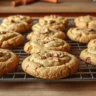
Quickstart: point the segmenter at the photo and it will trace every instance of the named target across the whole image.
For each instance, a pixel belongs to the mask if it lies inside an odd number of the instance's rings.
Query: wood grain
[[[73,2],[69,0],[70,1],[65,0],[64,2],[64,0],[60,0],[58,4],[55,4],[43,2],[38,2],[30,4],[25,6],[23,5],[24,6],[12,7],[11,4],[10,6],[11,2],[10,0],[0,0],[0,13],[16,13],[18,12],[23,13],[27,12],[25,13],[50,13],[48,12],[53,13],[53,12],[57,13],[61,13],[64,12],[62,13],[66,12],[66,13],[70,12],[74,12],[78,13],[81,12],[85,13],[87,12],[91,12],[95,13],[96,11],[96,3],[92,2],[92,0],[91,1],[89,0],[85,2],[81,1],[83,2],[76,2],[76,0],[73,1],[75,2]]]
[[[42,83],[38,82],[40,83],[0,83],[0,96],[96,96],[95,93],[96,95],[96,83],[94,82],[84,82],[80,83],[80,82],[71,83],[65,82],[67,83]]]

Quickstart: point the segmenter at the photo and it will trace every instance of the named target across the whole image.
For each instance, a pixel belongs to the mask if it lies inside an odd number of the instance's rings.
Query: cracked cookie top
[[[70,28],[67,33],[68,36],[71,40],[83,43],[87,43],[91,40],[96,38],[96,31],[87,29],[86,28],[84,29],[74,28]]]
[[[81,16],[76,18],[75,21],[76,26],[81,29],[84,28],[93,29],[91,30],[96,30],[96,17],[88,15],[86,16]]]
[[[28,16],[20,15],[10,15],[12,16],[5,17],[3,21],[3,23],[14,22],[25,22],[30,24],[31,22],[32,24],[32,18]]]
[[[62,39],[50,37],[47,37],[43,39],[38,39],[40,38],[27,42],[24,47],[25,52],[33,54],[31,53],[36,52],[42,50],[42,49],[49,50],[63,51],[69,51],[70,49],[70,44],[63,40]]]
[[[6,23],[4,22],[4,23],[1,23],[2,28],[3,28],[2,31],[5,31],[5,29],[9,31],[15,31],[15,32],[26,32],[27,31],[30,30],[30,25],[27,23],[26,22],[6,22]],[[6,28],[4,29],[4,28]],[[4,29],[4,30],[3,29]]]
[[[25,59],[22,64],[22,69],[29,74],[36,77],[47,79],[56,79],[66,77],[77,71],[77,70],[79,66],[79,60],[74,56],[66,52],[58,51],[40,51],[40,52],[32,54],[32,55],[26,58]]]
[[[24,36],[16,32],[12,31],[0,31],[0,48],[11,48],[16,47],[23,43],[24,41]]]
[[[54,37],[58,38],[65,39],[65,33],[59,30],[58,30],[47,28],[43,29],[37,31],[34,31],[28,34],[27,37],[28,40],[33,40],[39,38],[44,39],[42,38],[49,37]]]
[[[5,74],[12,71],[16,68],[19,63],[19,60],[18,55],[17,57],[14,53],[7,49],[0,49],[0,77]]]
[[[44,17],[39,19],[39,23],[43,25],[46,24],[61,24],[66,25],[68,23],[68,19],[62,16],[54,15],[50,15],[48,16],[44,16]]]
[[[94,54],[96,54],[96,39],[91,40],[88,44],[88,52]]]

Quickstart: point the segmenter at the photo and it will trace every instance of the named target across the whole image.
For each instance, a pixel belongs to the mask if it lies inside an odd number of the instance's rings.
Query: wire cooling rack
[[[81,60],[80,61],[80,65],[78,70],[79,71],[70,76],[66,78],[59,79],[53,80],[48,80],[36,78],[32,76],[31,76],[24,72],[21,68],[21,64],[24,59],[25,58],[30,54],[26,54],[23,50],[24,44],[22,46],[15,48],[17,49],[12,49],[13,52],[17,54],[20,58],[20,62],[17,68],[14,72],[9,73],[0,78],[0,82],[34,82],[32,81],[39,82],[72,82],[81,81],[79,82],[84,81],[96,81],[96,67],[90,64],[86,63]],[[76,42],[74,42],[68,39],[66,41],[70,43],[72,47],[70,53],[75,55],[75,56],[79,58],[80,52],[87,47],[86,46],[85,44],[81,44]],[[73,22],[74,18],[73,20],[71,17],[69,27],[74,26]],[[27,32],[23,34],[25,37],[26,39],[26,35],[30,32]],[[34,23],[38,21],[38,19],[34,19]],[[0,22],[2,22],[3,18],[2,19],[1,17]],[[27,40],[24,41],[27,42]]]

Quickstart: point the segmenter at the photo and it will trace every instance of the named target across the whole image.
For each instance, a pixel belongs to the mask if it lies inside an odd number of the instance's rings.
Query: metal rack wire
[[[17,54],[20,58],[20,62],[17,68],[14,72],[9,73],[0,78],[0,82],[34,82],[32,81],[39,82],[69,82],[84,81],[96,81],[96,67],[90,64],[86,63],[81,60],[80,61],[80,65],[78,70],[79,71],[70,76],[69,77],[55,80],[48,80],[36,78],[29,75],[24,72],[21,68],[21,64],[24,59],[25,58],[29,55],[27,54],[23,51],[23,49],[24,45],[23,45],[19,47],[16,47],[18,48],[12,50],[13,52]],[[68,39],[66,41],[70,43],[72,47],[70,53],[71,53],[78,57],[78,59],[81,51],[82,50],[86,48],[86,45],[85,44],[81,44],[76,42],[74,42]],[[69,26],[73,26],[73,19],[70,19],[70,22]],[[27,32],[23,34],[26,38],[26,35],[29,33]],[[38,20],[34,19],[34,23],[35,22]],[[1,17],[0,21],[2,21],[2,19]],[[26,39],[25,42],[27,41]]]

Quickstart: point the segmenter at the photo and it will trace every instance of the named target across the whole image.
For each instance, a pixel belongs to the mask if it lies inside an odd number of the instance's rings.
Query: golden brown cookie
[[[42,29],[38,31],[34,31],[28,34],[27,37],[28,40],[33,40],[39,38],[44,39],[42,38],[49,37],[54,37],[62,39],[66,39],[64,38],[66,37],[64,32],[57,30],[46,28],[47,29]]]
[[[0,31],[8,31],[7,28],[3,27],[5,26],[0,25]]]
[[[1,22],[1,26],[3,26],[6,30],[10,31],[21,32],[19,33],[24,32],[25,32],[29,30],[31,29],[29,28],[31,28],[29,24],[25,22],[15,22],[11,21],[13,22],[8,22],[4,23],[6,22],[2,23]],[[4,29],[4,31],[5,31],[5,30]]]
[[[9,48],[7,49],[12,48],[13,48],[18,46],[22,44],[24,41],[24,36],[16,32],[11,31],[13,32],[9,31],[0,31],[0,48]]]
[[[88,44],[88,52],[93,53],[91,54],[96,54],[96,39],[91,40]]]
[[[68,24],[68,19],[62,16],[56,15],[48,15],[50,16],[45,16],[39,19],[39,23],[42,25],[49,24],[55,24],[53,25],[57,24],[60,25],[58,24],[63,24],[64,26]]]
[[[32,26],[32,30],[35,31],[37,31],[43,28],[50,28],[58,30],[64,31],[66,27],[67,24],[68,26],[68,19],[64,17],[56,15],[48,15],[50,16],[45,16],[41,18],[40,18],[38,23]]]
[[[70,49],[70,44],[63,40],[58,38],[48,37],[47,37],[43,39],[38,39],[31,41],[27,42],[24,47],[24,51],[27,53],[30,53],[31,54],[35,52],[41,51],[42,49],[49,50],[63,51],[69,51]]]
[[[33,25],[32,28],[33,31],[40,31],[38,30],[49,28],[57,30],[64,31],[65,29],[65,27],[62,23],[58,24],[45,24],[43,25],[39,23],[37,23]]]
[[[0,49],[0,77],[5,74],[7,74],[7,73],[15,70],[19,63],[19,59],[14,53],[9,50],[5,49]]]
[[[10,15],[12,16],[5,17],[3,21],[3,23],[12,22],[12,21],[15,22],[25,22],[30,24],[31,22],[32,24],[32,18],[28,16],[20,15]]]
[[[58,51],[41,51],[37,53],[35,53],[26,58],[25,59],[22,63],[22,69],[27,73],[33,76],[45,79],[54,79],[63,78],[68,76],[72,74],[78,70],[79,64],[79,60],[74,56],[66,52]]]
[[[88,48],[83,50],[80,55],[80,58],[84,61],[93,65],[96,65],[96,39],[91,40],[88,44]]]
[[[96,31],[92,30],[85,29],[71,28],[70,28],[67,33],[67,35],[71,40],[82,43],[87,43],[91,40],[96,38]]]
[[[94,30],[96,30],[96,17],[87,15],[88,16],[81,16],[76,18],[75,20],[75,24],[78,28],[83,29],[81,28],[86,28]]]

